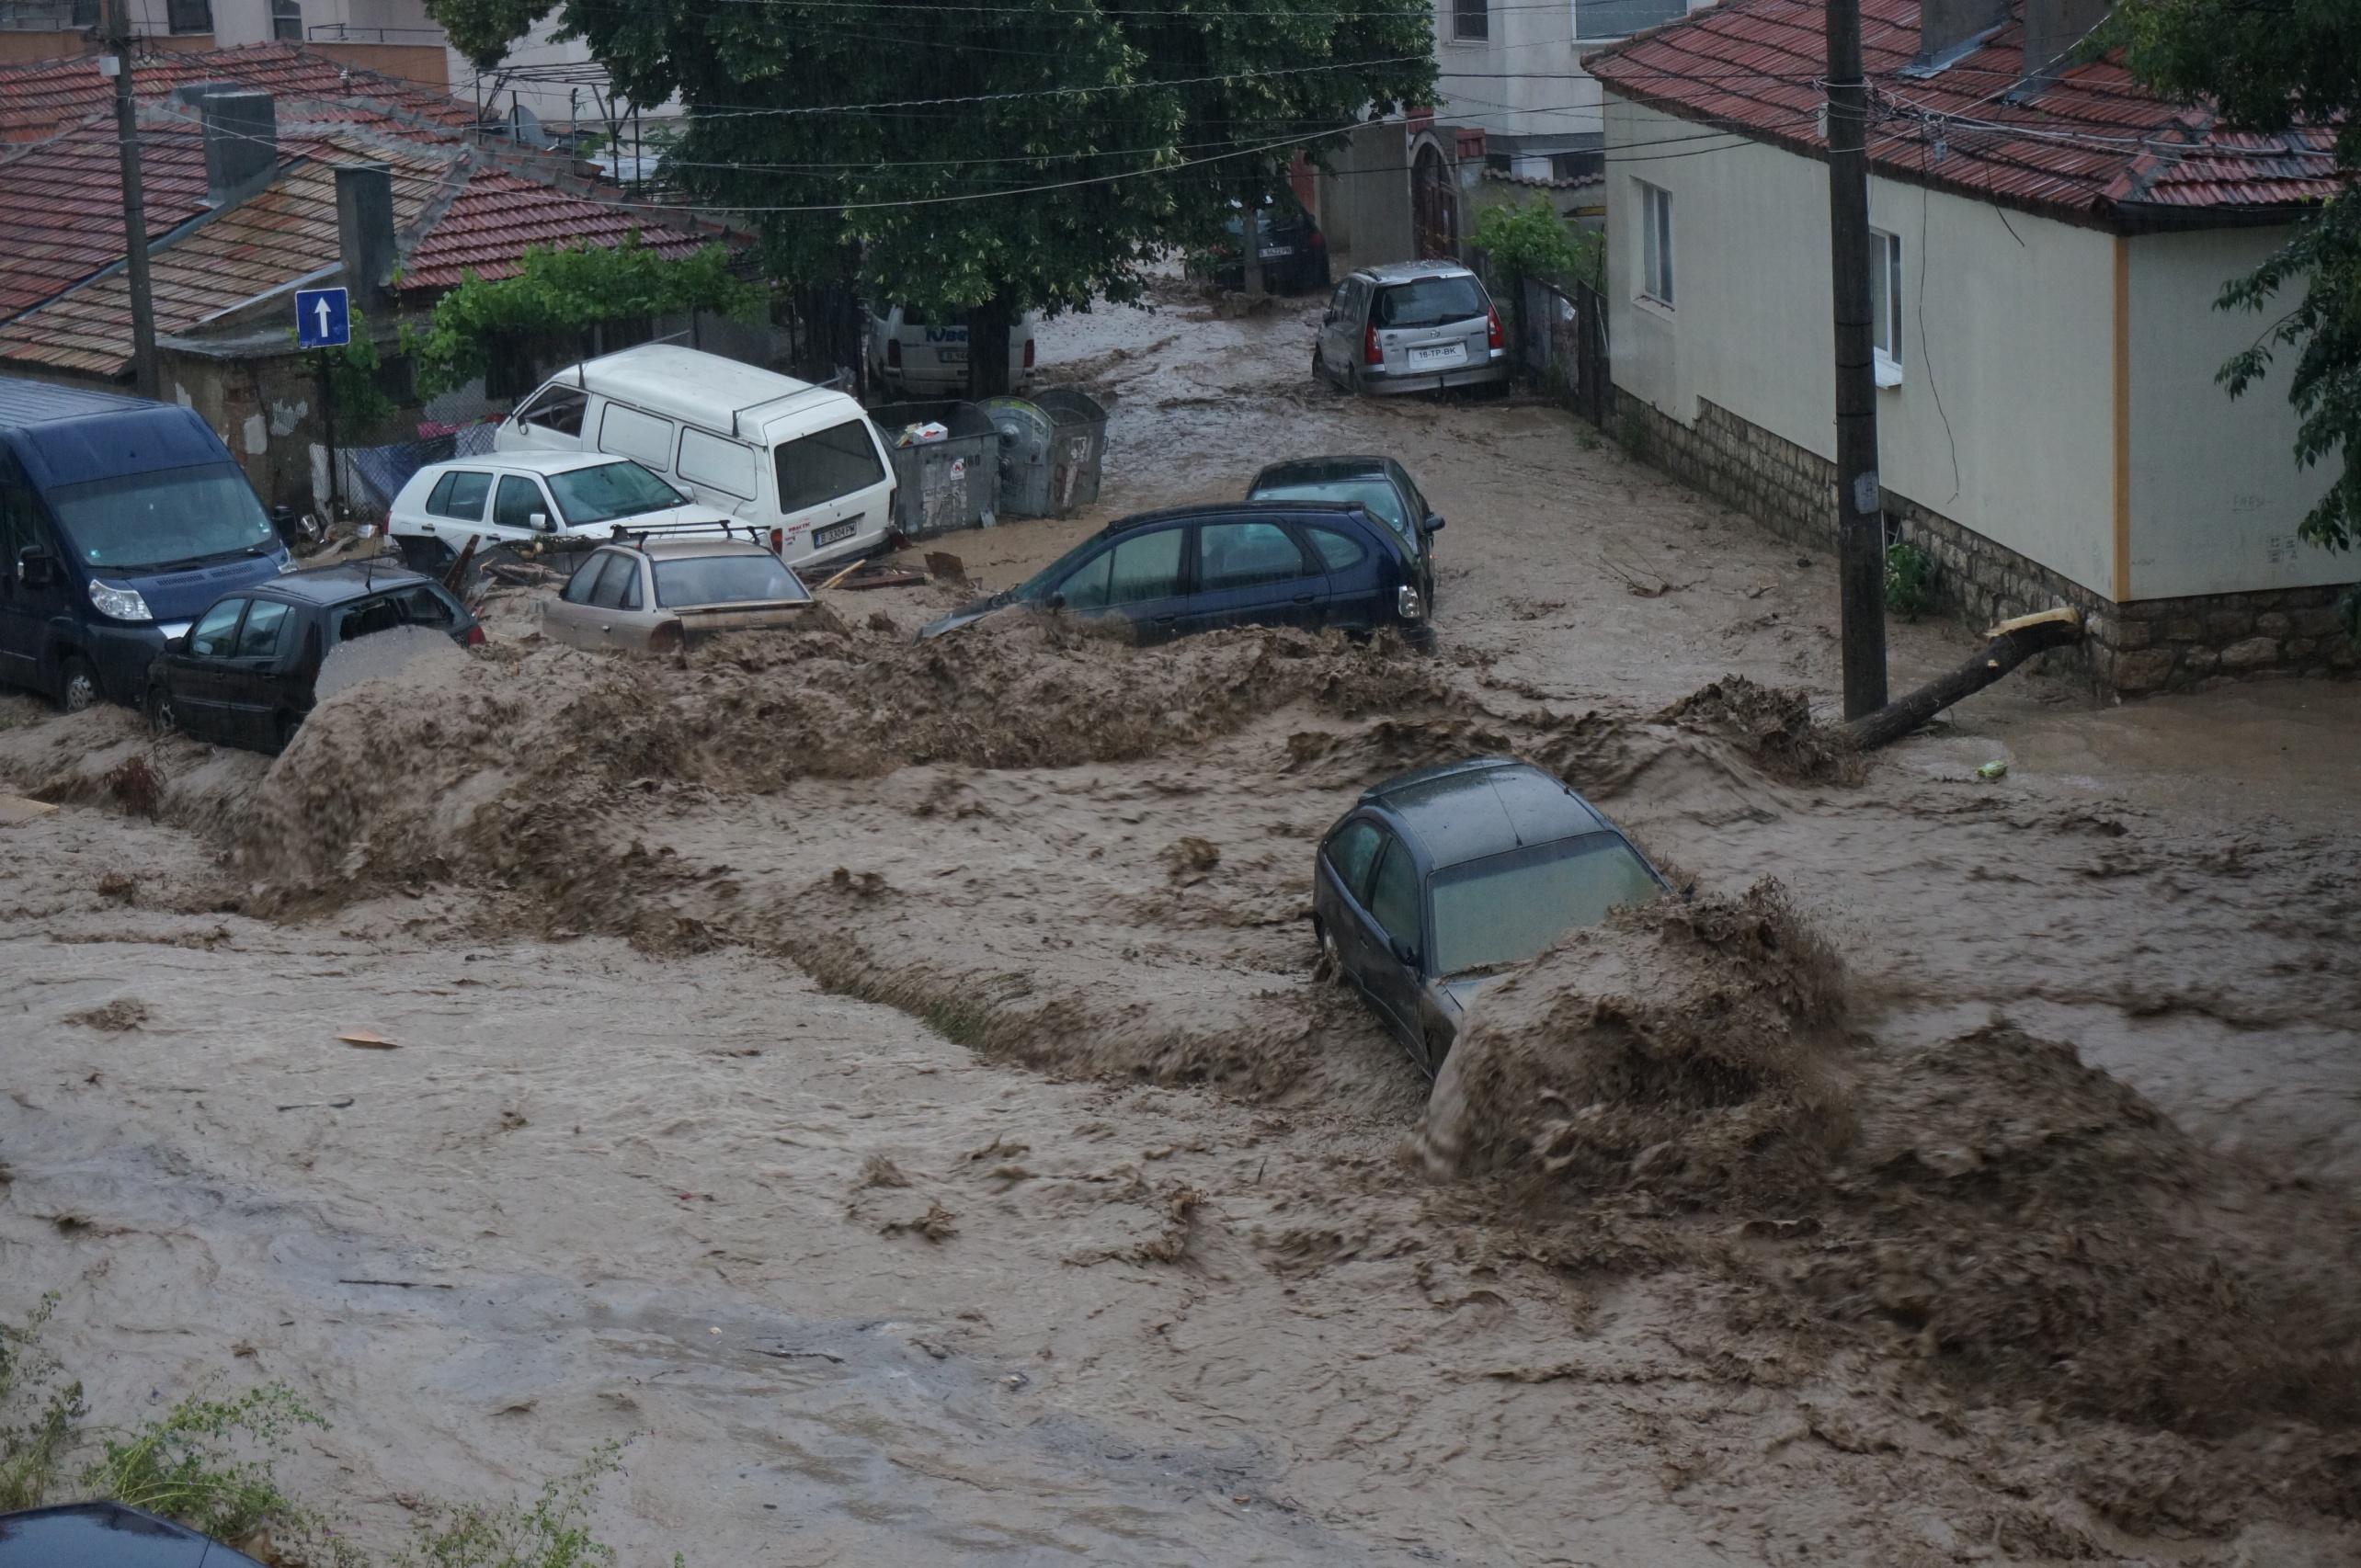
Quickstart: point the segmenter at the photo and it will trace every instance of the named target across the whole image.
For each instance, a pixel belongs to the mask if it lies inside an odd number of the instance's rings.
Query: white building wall
[[[1448,123],[1481,127],[1492,137],[1571,137],[1601,131],[1600,85],[1581,71],[1574,33],[1572,5],[1535,8],[1526,0],[1494,0],[1488,14],[1489,39],[1481,42],[1455,39],[1453,0],[1438,0],[1434,10],[1440,118]]]
[[[2319,549],[2297,538],[2298,524],[2329,488],[2330,472],[2297,468],[2292,449],[2298,421],[2286,398],[2294,356],[2283,350],[2267,376],[2234,402],[2213,378],[2224,361],[2249,345],[2293,300],[2284,300],[2264,314],[2212,309],[2223,283],[2262,261],[2286,236],[2284,228],[2142,235],[2124,242],[2128,247],[2131,439],[2130,597],[2148,598],[2345,583],[2357,574],[2353,555]]]
[[[1938,192],[1875,177],[1871,222],[1904,240],[1905,307],[1900,385],[1878,392],[1881,475],[1886,486],[2100,594],[2111,593],[2114,535],[2112,244],[2109,235]],[[1832,461],[1833,382],[1826,165],[1763,143],[1698,141],[1703,127],[1611,96],[1607,101],[1610,335],[1616,385],[1683,424],[1694,424],[1700,398]],[[1676,306],[1671,312],[1637,298],[1639,263],[1638,179],[1672,193]]]

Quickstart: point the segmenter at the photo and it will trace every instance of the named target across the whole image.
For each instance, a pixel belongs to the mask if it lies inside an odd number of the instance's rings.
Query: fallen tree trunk
[[[2036,653],[2079,642],[2083,631],[2080,614],[2072,608],[2059,608],[2007,620],[1991,629],[1986,647],[1971,659],[1882,708],[1843,725],[1845,734],[1859,750],[1876,748],[1912,733],[1940,710],[1994,682]]]

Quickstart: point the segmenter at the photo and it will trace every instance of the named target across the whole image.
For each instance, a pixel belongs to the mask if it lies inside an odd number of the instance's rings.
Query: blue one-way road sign
[[[341,287],[296,291],[295,298],[299,347],[316,348],[348,345],[351,341],[348,290]]]

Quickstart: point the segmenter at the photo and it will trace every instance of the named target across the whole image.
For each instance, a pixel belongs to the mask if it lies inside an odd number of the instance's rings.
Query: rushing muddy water
[[[527,602],[490,616],[496,646],[429,683],[363,684],[327,701],[280,763],[146,739],[131,715],[5,710],[0,778],[65,807],[0,835],[0,970],[17,1024],[0,1045],[0,1312],[62,1290],[51,1342],[109,1411],[213,1381],[285,1380],[332,1416],[291,1475],[389,1538],[418,1500],[528,1490],[607,1437],[628,1444],[599,1521],[634,1562],[2351,1562],[2361,1546],[2354,1376],[2361,846],[2349,826],[2361,691],[2290,682],[2101,710],[2037,675],[2016,677],[1862,767],[1828,754],[1808,722],[1835,679],[1831,574],[1540,407],[1357,404],[1310,387],[1301,312],[1230,322],[1181,307],[1052,324],[1044,363],[1113,402],[1106,510],[1238,493],[1262,460],[1327,449],[1396,452],[1444,511],[1439,657],[1253,631],[1146,651],[1012,617],[919,650],[904,635],[952,589],[845,595],[804,634],[631,665],[535,643]],[[1513,750],[1561,770],[1701,889],[1692,914],[1577,942],[1504,988],[1440,1099],[1346,994],[1315,978],[1305,925],[1312,841],[1369,780],[1469,750]],[[972,578],[997,587],[1077,538],[1089,519],[955,538]],[[1966,639],[1937,625],[1896,628],[1897,684],[1958,657]]]

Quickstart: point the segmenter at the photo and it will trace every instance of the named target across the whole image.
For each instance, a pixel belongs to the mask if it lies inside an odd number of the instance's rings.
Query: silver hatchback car
[[[616,529],[613,540],[592,551],[574,572],[560,595],[542,606],[542,631],[554,640],[582,648],[668,654],[710,633],[792,627],[812,606],[811,595],[793,571],[755,538],[741,540],[713,527],[679,526]]]
[[[1507,382],[1511,366],[1500,318],[1481,279],[1466,267],[1448,262],[1417,262],[1373,267],[1352,273],[1336,287],[1321,323],[1313,358],[1314,373],[1347,391],[1379,395]]]

